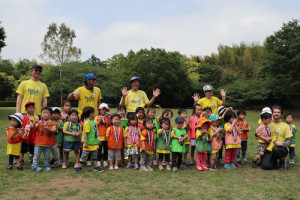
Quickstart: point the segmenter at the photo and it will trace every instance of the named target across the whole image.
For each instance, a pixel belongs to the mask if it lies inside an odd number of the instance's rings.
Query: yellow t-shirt
[[[237,143],[239,144],[225,144],[226,149],[237,148],[241,148],[241,143]],[[231,127],[229,126],[231,125],[226,124],[224,125],[224,129],[226,132],[226,134],[228,134],[227,131],[228,133]]]
[[[205,97],[203,98],[201,98],[197,103],[197,104],[201,105],[202,109],[207,108],[205,107],[210,107],[212,110],[212,114],[217,114],[218,116],[218,108],[220,105],[221,107],[223,103],[219,98],[215,97],[210,97],[212,98],[208,99]]]
[[[124,131],[123,136],[125,138],[127,138],[128,132],[129,127],[126,127]],[[138,144],[134,144],[128,145],[127,143],[127,147],[136,147],[137,145]],[[139,128],[138,130],[138,134],[141,135],[141,132]]]
[[[283,122],[277,123],[271,122],[269,125],[269,126],[271,130],[272,137],[272,141],[270,143],[267,147],[266,149],[270,151],[272,151],[272,150],[275,145],[273,142],[281,141],[283,143],[285,142],[286,138],[293,137],[293,135],[289,128],[288,124],[287,124]]]
[[[34,114],[39,115],[41,115],[42,101],[43,97],[50,97],[47,86],[43,83],[39,81],[27,80],[21,82],[16,91],[16,93],[22,95],[23,97],[21,105],[21,113],[22,113],[26,114],[27,112],[25,109],[25,104],[30,101],[35,103],[35,109]]]
[[[139,90],[135,92],[131,90],[130,90],[125,98],[125,105],[127,109],[127,112],[135,112],[137,107],[143,107],[144,109],[145,105],[149,102],[149,100],[145,92],[140,90]]]
[[[98,101],[103,98],[102,97],[101,95],[101,91],[98,87],[94,87],[93,89],[93,93],[90,89],[89,91],[85,86],[83,86],[78,88],[73,92],[78,92],[80,93],[80,97],[74,95],[74,98],[79,101],[78,104],[78,109],[79,117],[80,117],[83,111],[84,107],[88,107],[86,106],[92,107],[95,109],[95,113],[97,111],[98,107]]]
[[[99,147],[99,145],[88,145],[88,146],[87,148],[85,148],[83,143],[83,150],[88,151],[94,151],[98,149]],[[83,127],[83,134],[85,133],[89,133],[90,131],[90,123],[87,121],[85,121]]]

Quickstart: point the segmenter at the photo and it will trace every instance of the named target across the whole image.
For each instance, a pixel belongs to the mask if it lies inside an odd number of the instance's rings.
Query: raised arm
[[[151,99],[146,105],[148,108],[151,107],[157,97],[161,94],[160,89],[157,88],[156,90],[153,90],[153,97]]]

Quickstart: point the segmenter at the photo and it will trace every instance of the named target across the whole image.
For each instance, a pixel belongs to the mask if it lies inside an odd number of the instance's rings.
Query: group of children
[[[80,120],[76,109],[72,109],[70,101],[63,101],[62,111],[57,107],[53,108],[45,107],[41,109],[41,119],[34,114],[35,106],[34,102],[27,102],[25,106],[27,114],[23,115],[18,113],[9,116],[11,126],[7,128],[7,153],[9,157],[9,164],[7,169],[12,169],[14,158],[17,163],[17,170],[23,170],[24,154],[29,151],[32,169],[37,172],[43,170],[39,165],[41,154],[44,154],[44,169],[48,171],[53,167],[61,166],[65,170],[69,165],[69,153],[74,150],[75,156],[74,172],[80,172],[85,162],[89,164],[93,161],[94,166],[93,171],[102,172],[102,166],[117,170],[119,166],[125,164],[124,159],[128,160],[126,168],[140,169],[142,171],[153,171],[152,165],[158,165],[159,170],[176,171],[187,166],[195,164],[198,171],[213,170],[218,170],[218,163],[223,165],[227,169],[240,167],[242,162],[247,163],[246,155],[249,125],[245,120],[246,112],[241,110],[236,113],[231,108],[219,107],[218,114],[212,114],[211,107],[203,108],[198,104],[194,105],[192,116],[188,117],[186,109],[180,109],[173,125],[171,121],[173,113],[170,109],[163,110],[158,106],[160,112],[157,118],[155,108],[149,108],[146,114],[144,108],[138,107],[135,113],[126,113],[126,106],[119,106],[116,113],[110,114],[110,108],[106,103],[102,103],[98,109],[99,113],[96,117],[96,111],[91,107],[84,107]],[[253,168],[258,166],[268,144],[271,140],[271,132],[268,126],[272,118],[271,109],[264,108],[261,114],[261,119],[255,133],[258,140],[258,152],[252,163]],[[290,126],[294,136],[290,151],[290,163],[294,164],[295,150],[295,138],[296,128],[293,122],[293,116],[289,114],[284,117]],[[225,147],[225,156],[222,160],[222,151]],[[188,163],[188,155],[192,156]],[[53,157],[50,162],[51,151]]]

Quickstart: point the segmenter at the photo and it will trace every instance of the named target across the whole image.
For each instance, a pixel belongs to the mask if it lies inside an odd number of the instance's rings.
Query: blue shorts
[[[80,150],[80,142],[71,142],[63,141],[63,148],[62,148],[64,152],[71,152],[72,150],[76,151]]]

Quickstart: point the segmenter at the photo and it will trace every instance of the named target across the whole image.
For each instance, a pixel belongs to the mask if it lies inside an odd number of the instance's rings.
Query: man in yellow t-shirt
[[[84,107],[88,107],[86,106],[92,107],[96,110],[94,111],[98,110],[98,108],[101,103],[102,95],[101,97],[101,92],[100,88],[94,86],[96,81],[95,75],[92,73],[90,73],[85,75],[85,79],[84,86],[78,88],[73,92],[68,95],[67,99],[70,100],[77,100],[79,101],[78,106],[78,110],[79,116],[80,118],[84,108]]]
[[[287,147],[291,144],[292,140],[292,133],[289,128],[288,124],[285,123],[281,121],[281,117],[283,112],[281,107],[276,105],[277,106],[273,106],[272,111],[273,109],[273,120],[269,125],[272,135],[272,140],[268,146],[267,145],[267,150],[272,151],[273,155],[273,158],[278,159],[279,159],[279,170],[284,171],[282,170],[286,170],[285,165],[285,158],[288,154],[288,152]]]
[[[138,89],[142,81],[140,78],[136,77],[132,77],[130,81],[129,80],[129,85],[131,85],[131,90],[128,91],[126,86],[121,89],[122,93],[122,97],[120,103],[120,105],[126,106],[126,109],[128,113],[134,113],[136,112],[136,108],[140,107],[144,108],[145,106],[150,107],[154,102],[156,98],[160,95],[160,91],[158,88],[155,90],[153,90],[153,96],[150,102],[145,92]]]
[[[38,65],[34,65],[31,69],[32,78],[30,80],[22,81],[18,87],[16,91],[17,94],[16,111],[18,113],[26,114],[27,112],[25,108],[25,103],[28,102],[34,102],[35,104],[35,109],[34,114],[39,115],[41,115],[41,108],[47,106],[47,98],[50,96],[48,90],[47,86],[43,83],[39,81],[42,71],[42,67]]]
[[[219,98],[213,96],[213,89],[211,85],[205,85],[203,88],[203,89],[205,96],[205,97],[200,99],[200,95],[197,93],[193,94],[194,104],[198,104],[201,105],[202,109],[209,107],[212,109],[212,114],[217,114],[218,116],[218,107],[221,106],[225,106],[226,92],[224,89],[221,89],[222,102]]]

